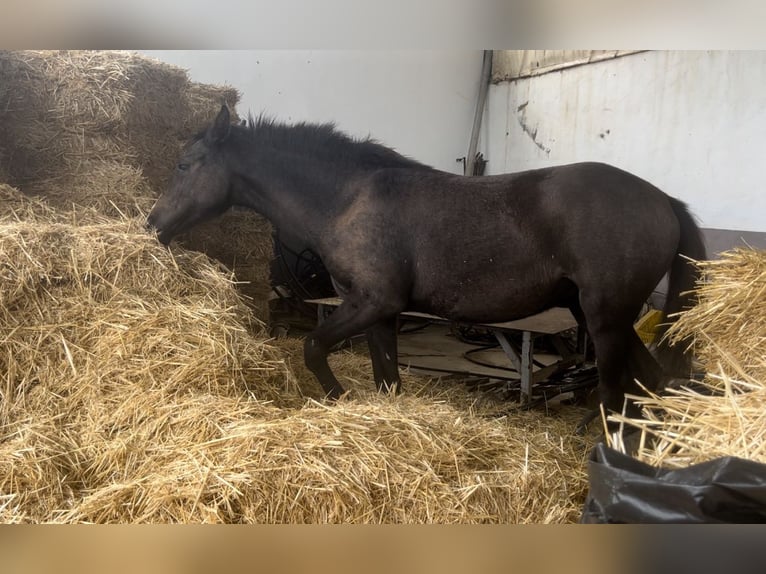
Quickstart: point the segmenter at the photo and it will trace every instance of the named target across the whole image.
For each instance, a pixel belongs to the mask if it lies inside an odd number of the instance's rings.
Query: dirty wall
[[[766,51],[648,51],[511,81],[502,81],[491,85],[483,126],[482,145],[488,160],[487,173],[499,173],[581,161],[599,161],[613,164],[644,178],[690,205],[705,230],[709,248],[713,253],[746,241],[755,247],[766,247],[766,196],[763,192],[762,160],[766,142]]]

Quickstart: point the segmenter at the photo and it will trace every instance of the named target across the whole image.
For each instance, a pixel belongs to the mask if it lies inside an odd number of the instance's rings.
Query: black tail
[[[669,199],[680,226],[680,238],[677,251],[670,270],[667,295],[664,308],[665,320],[660,332],[661,339],[658,348],[658,357],[666,373],[671,376],[689,378],[691,363],[691,354],[688,350],[692,341],[687,340],[679,341],[674,345],[670,345],[664,336],[670,324],[677,319],[671,315],[693,306],[697,301],[696,293],[692,292],[699,277],[699,269],[688,258],[697,261],[705,260],[707,256],[701,231],[687,207],[683,202],[671,197]]]

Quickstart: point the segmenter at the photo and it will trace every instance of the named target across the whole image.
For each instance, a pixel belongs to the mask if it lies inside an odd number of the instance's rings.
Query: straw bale
[[[1,51],[0,62],[0,132],[7,135],[0,143],[0,172],[27,194],[45,197],[54,208],[78,211],[80,221],[86,213],[98,212],[115,217],[145,215],[168,182],[182,145],[195,133],[207,125],[223,101],[234,110],[240,94],[232,87],[207,85],[191,82],[184,70],[138,54],[118,51]],[[270,224],[255,214],[230,214],[217,222],[188,233],[185,244],[189,249],[204,250],[232,269],[260,319],[268,318],[269,266],[272,250]]]
[[[270,271],[270,263],[273,258],[272,226],[264,217],[251,210],[239,209],[232,209],[216,219],[201,224],[177,239],[184,248],[203,252],[222,263],[233,272],[238,281],[238,287],[259,319],[269,321],[269,296],[271,292]]]
[[[64,180],[40,180],[25,187],[26,193],[44,198],[51,207],[58,210],[77,211],[81,214],[91,212],[115,218],[145,216],[150,210],[155,200],[154,195],[140,169],[124,163],[112,161],[85,160],[77,171]]]
[[[154,189],[161,191],[166,188],[183,145],[195,134],[209,125],[222,103],[226,103],[232,111],[232,120],[237,121],[236,105],[239,100],[239,92],[233,87],[209,85],[186,81],[176,90],[167,91],[166,65],[134,54],[133,61],[139,62],[146,76],[141,92],[137,92],[128,117],[128,139],[137,156],[137,161]],[[173,68],[177,74],[181,69]]]
[[[126,149],[127,112],[141,83],[140,76],[141,66],[132,65],[133,60],[126,54],[115,52],[81,51],[5,51],[0,54],[0,76],[4,87],[0,92],[0,128],[8,137],[13,148],[5,151],[4,163],[9,166],[14,182],[21,183],[44,178],[59,177],[73,172],[83,159],[113,159],[136,155]],[[167,66],[166,74],[171,78],[172,68]],[[186,79],[181,71],[181,79]]]
[[[263,335],[263,325],[252,317],[224,271],[202,254],[184,251],[173,254],[161,246],[149,234],[142,232],[138,221],[89,225],[49,224],[18,222],[0,225],[0,258],[3,283],[0,287],[0,317],[7,331],[18,330],[19,338],[8,343],[19,350],[10,354],[15,366],[6,366],[6,382],[12,390],[35,378],[37,356],[58,360],[58,369],[46,389],[53,389],[70,375],[80,373],[101,377],[111,376],[116,380],[140,374],[146,378],[178,383],[189,374],[200,385],[245,383],[264,400],[281,398],[270,380],[248,380],[249,375],[269,374],[283,365],[282,359],[268,359],[269,353],[276,355],[267,344],[252,345],[250,333]],[[23,369],[20,361],[24,350],[34,351]],[[251,384],[263,384],[261,389]]]
[[[238,120],[236,106],[240,98],[239,92],[231,86],[220,86],[188,82],[177,101],[170,100],[166,94],[161,94],[165,98],[156,100],[160,103],[153,106],[145,99],[134,106],[136,110],[142,110],[143,117],[153,119],[151,123],[134,122],[130,124],[130,137],[132,146],[138,153],[138,160],[145,174],[155,189],[162,191],[167,187],[177,159],[185,143],[193,136],[208,126],[223,103],[226,103],[231,111],[233,122]],[[168,107],[172,107],[177,113],[169,113]],[[151,111],[144,109],[152,107],[158,109]]]
[[[3,52],[1,57],[3,75],[6,79],[5,100],[12,103],[11,112],[43,112],[48,119],[70,126],[78,126],[87,131],[109,131],[127,125],[126,113],[138,90],[151,93],[153,83],[159,80],[163,88],[180,90],[186,81],[185,73],[177,68],[159,63],[151,67],[142,65],[142,60],[127,52],[108,51],[61,50],[57,51],[25,51]],[[35,105],[25,102],[21,95],[39,98]],[[146,118],[146,124],[153,118]],[[48,104],[47,110],[42,104]]]
[[[628,419],[618,416],[611,418],[641,431],[637,457],[657,466],[682,467],[724,456],[735,456],[766,462],[766,378],[766,289],[766,251],[750,249],[737,249],[721,254],[719,259],[696,263],[704,276],[697,287],[698,305],[682,313],[667,334],[676,341],[692,337],[695,352],[706,371],[705,379],[669,389],[662,395],[651,394],[648,398],[638,399],[644,408],[645,419]]]
[[[86,160],[122,161],[141,168],[154,190],[164,189],[182,143],[203,126],[201,110],[206,106],[210,115],[224,99],[233,109],[240,97],[234,88],[199,85],[191,82],[184,70],[135,53],[119,51],[62,50],[58,51],[0,51],[0,131],[7,136],[0,153],[0,163],[10,174],[10,181],[19,185],[43,179],[59,178],[77,172],[80,164]]]
[[[188,110],[184,117],[184,127],[188,132],[195,133],[210,124],[213,117],[210,112],[216,112],[222,103],[226,103],[230,109],[234,109],[240,98],[238,91],[230,86],[221,86],[197,83],[191,83],[185,93],[185,103]]]
[[[184,251],[174,257],[147,234],[135,230],[132,223],[79,226],[20,222],[0,225],[0,258],[3,283],[0,289],[0,316],[5,332],[14,334],[4,341],[5,356],[0,358],[5,376],[1,412],[10,417],[17,397],[70,395],[80,379],[97,379],[99,393],[110,385],[137,384],[150,386],[160,381],[169,388],[196,385],[219,392],[230,392],[233,385],[242,385],[263,399],[280,399],[279,388],[272,385],[272,373],[287,373],[284,363],[272,348],[253,339],[250,333],[262,333],[262,325],[251,319],[227,277],[203,255]],[[24,394],[27,385],[41,389],[34,394]]]
[[[44,143],[47,138],[40,134],[39,126],[45,126],[44,120],[49,104],[45,91],[42,87],[45,81],[43,71],[27,65],[25,60],[18,52],[0,51],[0,132],[5,135],[0,140],[0,164],[9,176],[5,180],[17,183],[26,179],[27,173],[36,174],[40,172],[39,161],[35,161],[35,145]]]
[[[9,186],[2,186],[3,197],[13,201],[3,204],[4,221],[0,225],[0,322],[4,334],[0,363],[0,427],[4,430],[2,472],[12,493],[23,498],[28,491],[35,500],[35,514],[51,510],[50,488],[61,490],[60,477],[73,476],[72,463],[54,449],[74,449],[65,455],[79,458],[95,432],[141,429],[136,420],[117,420],[122,404],[138,419],[148,415],[147,405],[168,403],[174,394],[207,393],[303,402],[297,394],[283,391],[291,384],[290,374],[278,351],[265,342],[261,324],[251,318],[227,276],[203,254],[188,252],[172,254],[139,228],[140,222],[105,223],[87,226],[45,222],[45,203],[25,197]],[[100,410],[105,418],[90,431],[82,417],[95,417]],[[32,468],[24,468],[24,453],[41,451]],[[19,213],[37,218],[18,221]]]

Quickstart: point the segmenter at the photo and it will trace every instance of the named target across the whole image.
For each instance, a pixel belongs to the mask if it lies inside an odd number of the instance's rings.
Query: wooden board
[[[399,334],[399,364],[421,371],[430,371],[434,374],[447,372],[501,379],[520,379],[519,373],[515,371],[511,362],[500,347],[476,352],[473,356],[485,364],[479,364],[464,357],[463,354],[468,351],[475,351],[478,347],[463,342],[451,335],[447,327],[440,324],[432,324],[425,329],[411,333]],[[535,360],[545,365],[553,364],[558,360],[558,356],[545,353],[535,353]],[[535,366],[534,371],[540,370]]]

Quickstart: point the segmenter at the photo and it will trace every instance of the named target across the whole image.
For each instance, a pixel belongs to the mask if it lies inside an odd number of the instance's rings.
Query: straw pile
[[[654,396],[640,401],[644,405],[646,420],[614,418],[641,430],[638,458],[656,466],[681,467],[724,456],[734,456],[766,462],[766,344],[766,250],[736,249],[722,254],[719,259],[698,263],[706,279],[697,288],[700,300],[697,306],[683,313],[667,334],[678,342],[690,336],[695,342],[694,350],[708,372],[703,382],[668,390],[664,396]]]
[[[43,200],[28,197],[23,194],[17,189],[5,183],[0,182],[0,214],[4,220],[25,221],[36,221],[47,222],[56,220],[62,217],[63,214],[53,209]]]
[[[87,213],[116,217],[145,215],[168,182],[182,145],[196,132],[208,125],[224,100],[233,110],[240,96],[234,88],[192,83],[184,70],[131,52],[107,51],[0,51],[0,131],[5,137],[0,143],[0,178],[28,194],[44,196],[52,206],[66,209],[85,207]],[[194,229],[181,240],[190,249],[206,251],[233,271],[246,290],[259,318],[267,319],[268,268],[271,257],[271,226],[263,219],[250,214],[226,214],[227,228],[243,229],[235,238],[221,233],[216,226]]]

